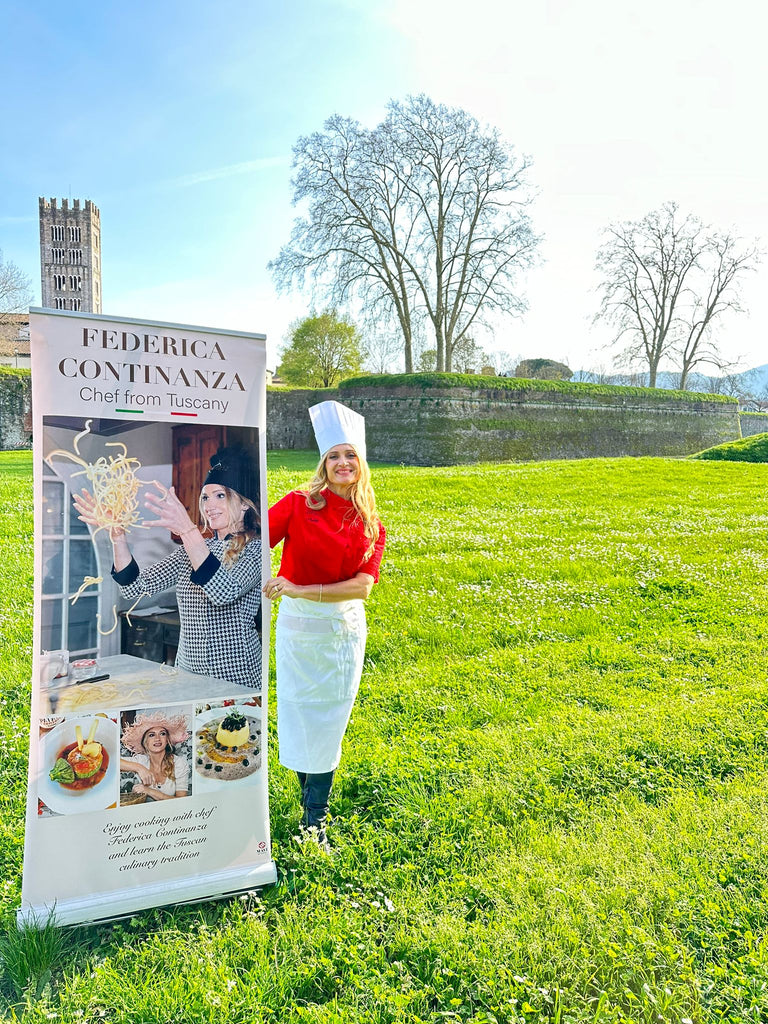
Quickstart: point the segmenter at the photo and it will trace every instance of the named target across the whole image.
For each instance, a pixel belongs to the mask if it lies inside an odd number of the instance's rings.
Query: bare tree
[[[712,322],[726,311],[744,312],[740,302],[740,279],[744,273],[755,269],[761,257],[757,245],[744,245],[730,233],[721,235],[710,231],[701,262],[701,291],[693,295],[687,319],[682,322],[679,349],[681,364],[680,390],[684,390],[691,370],[699,364],[712,364],[722,371],[731,372],[732,368],[723,361],[711,335]]]
[[[438,370],[451,370],[454,348],[469,331],[493,314],[518,315],[526,306],[518,290],[518,273],[532,263],[538,242],[526,211],[532,197],[527,180],[528,159],[518,157],[495,129],[484,129],[465,111],[440,105],[423,95],[389,103],[386,120],[370,131],[339,115],[326,121],[324,131],[299,139],[294,149],[294,203],[308,202],[307,214],[295,222],[290,242],[269,265],[280,288],[302,285],[309,274],[316,288],[326,289],[337,303],[355,297],[369,314],[378,310],[397,321],[403,337],[406,372],[412,372],[416,323],[423,318],[432,328]]]
[[[497,376],[513,376],[515,366],[523,359],[520,354],[514,354],[507,350],[503,349],[493,349],[485,352],[488,362],[488,366],[493,368]]]
[[[754,376],[750,385],[750,390],[749,394],[742,402],[743,405],[748,403],[753,411],[768,412],[768,382],[761,382],[756,371],[752,371]]]
[[[755,369],[748,371],[738,372],[735,363],[723,368],[723,372],[719,375],[704,378],[700,390],[712,394],[725,395],[737,398],[742,405],[751,401],[759,402],[759,376]]]
[[[610,226],[597,257],[597,271],[603,275],[601,305],[595,319],[603,319],[618,330],[613,344],[622,344],[627,363],[643,362],[649,370],[649,387],[655,387],[660,361],[665,357],[674,357],[681,366],[681,388],[693,368],[702,363],[718,365],[719,355],[711,330],[713,321],[728,309],[739,310],[738,287],[742,274],[756,266],[760,255],[756,245],[743,245],[732,235],[718,233],[690,214],[680,219],[677,203],[667,203],[638,221]]]
[[[614,371],[609,369],[603,362],[591,370],[582,370],[578,371],[573,379],[578,382],[583,382],[599,384],[610,384],[614,383]]]
[[[365,367],[373,373],[382,374],[399,372],[399,361],[402,354],[402,347],[401,340],[393,332],[385,330],[376,330],[372,333],[366,334],[365,347]]]
[[[0,249],[0,324],[9,322],[9,314],[16,314],[26,312],[32,300],[31,283],[29,278],[11,261],[5,261]]]

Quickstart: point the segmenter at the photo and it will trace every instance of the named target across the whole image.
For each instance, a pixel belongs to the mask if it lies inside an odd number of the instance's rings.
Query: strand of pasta
[[[85,576],[82,583],[74,596],[70,598],[71,605],[74,605],[82,594],[88,587],[97,585],[103,582],[103,577]]]
[[[114,622],[111,628],[105,631],[101,629],[101,614],[97,612],[97,629],[100,635],[105,636],[109,635],[116,630],[119,622],[116,605],[112,605],[112,609]],[[125,617],[129,625],[132,626],[132,622],[130,618],[130,614],[144,597],[149,596],[145,593],[142,593],[128,610],[124,612]]]
[[[118,703],[123,703],[137,697],[145,699],[150,695],[142,685],[135,686],[124,694],[114,682],[105,684],[90,684],[86,686],[72,686],[61,692],[59,700],[59,706],[64,705],[70,709],[74,710],[84,705],[95,704],[103,707],[111,702]],[[157,681],[148,679],[141,681],[147,686],[155,686]]]

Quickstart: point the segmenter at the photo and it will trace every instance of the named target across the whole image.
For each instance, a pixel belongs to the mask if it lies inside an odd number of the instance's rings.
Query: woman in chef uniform
[[[341,745],[360,682],[367,631],[363,604],[378,578],[386,533],[378,518],[366,455],[364,418],[338,402],[326,401],[308,410],[322,459],[308,488],[290,492],[269,510],[269,531],[271,547],[284,540],[280,573],[266,582],[263,593],[271,600],[280,600],[276,634],[277,702],[279,753],[280,762],[297,773],[302,792],[303,825],[324,849],[328,849],[324,829],[334,772],[340,760]]]

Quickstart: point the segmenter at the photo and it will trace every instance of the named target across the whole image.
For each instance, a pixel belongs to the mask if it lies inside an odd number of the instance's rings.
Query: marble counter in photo
[[[231,698],[260,697],[260,690],[128,655],[122,654],[99,659],[95,674],[109,677],[93,683],[85,681],[75,683],[69,678],[55,681],[61,685],[43,688],[43,704],[47,714],[53,715],[170,705],[178,702],[203,703]]]

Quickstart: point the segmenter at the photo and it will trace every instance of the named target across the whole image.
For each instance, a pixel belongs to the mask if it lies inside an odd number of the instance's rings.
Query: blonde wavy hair
[[[163,730],[166,731],[166,748],[161,765],[164,773],[167,778],[175,782],[176,778],[175,773],[175,765],[173,751],[173,747],[168,737],[167,730]],[[141,745],[144,752],[148,754],[144,745],[144,737],[151,729],[147,729],[141,741]]]
[[[368,560],[371,556],[379,536],[379,521],[374,490],[371,484],[370,469],[366,460],[359,455],[354,445],[349,445],[354,449],[358,459],[359,473],[349,496],[353,509],[347,513],[352,522],[360,521],[369,544],[364,556],[364,561]],[[317,465],[314,475],[305,489],[307,493],[306,502],[308,507],[315,510],[325,507],[327,501],[322,495],[321,491],[330,485],[326,467],[327,452]]]
[[[228,519],[228,531],[233,535],[226,541],[222,562],[226,566],[231,566],[238,560],[242,552],[250,541],[260,536],[260,518],[254,503],[237,492],[221,484],[226,496]],[[212,531],[208,527],[203,508],[203,495],[201,490],[198,505],[202,523],[202,532],[210,535]],[[243,518],[243,530],[236,531],[237,523]],[[247,507],[243,514],[241,507],[244,503]]]

